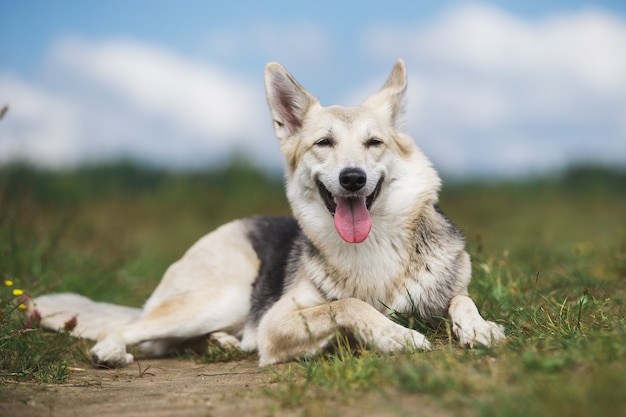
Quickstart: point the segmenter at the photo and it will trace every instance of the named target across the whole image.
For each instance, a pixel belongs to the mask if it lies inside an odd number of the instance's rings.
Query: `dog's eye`
[[[326,137],[319,140],[315,143],[316,146],[323,147],[332,147],[334,144],[334,140],[331,138]]]
[[[365,146],[368,148],[373,147],[377,147],[383,144],[383,142],[379,139],[375,138],[371,138],[366,141]]]

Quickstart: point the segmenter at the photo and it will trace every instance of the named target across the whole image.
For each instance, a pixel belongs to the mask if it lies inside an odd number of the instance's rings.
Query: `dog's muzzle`
[[[378,196],[382,185],[383,179],[379,180],[373,192],[369,195],[360,195],[356,192],[362,189],[366,183],[367,179],[364,170],[350,168],[342,171],[339,178],[341,186],[346,190],[353,192],[353,195],[343,196],[334,196],[318,179],[317,184],[321,196],[329,212],[333,215],[335,227],[338,233],[343,240],[349,243],[362,243],[368,236],[372,226],[372,220],[369,212],[372,205]]]

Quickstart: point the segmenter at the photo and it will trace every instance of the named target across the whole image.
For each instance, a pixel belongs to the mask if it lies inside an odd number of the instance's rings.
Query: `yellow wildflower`
[[[13,291],[13,295],[15,296],[19,296],[25,293],[24,292],[24,291],[20,289],[14,289]]]
[[[13,286],[13,281],[9,280],[5,280],[4,283],[5,286]]]
[[[22,303],[18,305],[18,308],[22,310],[25,310],[27,308],[25,304]]]

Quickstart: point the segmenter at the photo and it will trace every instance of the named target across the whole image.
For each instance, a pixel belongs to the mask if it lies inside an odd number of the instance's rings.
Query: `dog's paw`
[[[426,338],[425,336],[418,332],[410,329],[410,337],[406,339],[405,347],[412,349],[427,351],[431,351],[432,350],[430,342]]]
[[[241,344],[238,338],[225,332],[214,332],[209,335],[210,340],[215,342],[221,347],[225,349],[239,349]]]
[[[92,359],[97,366],[115,368],[122,368],[133,362],[134,358],[132,354],[127,353],[125,344],[120,344],[120,342],[110,338],[106,338],[94,345],[90,352]]]
[[[496,345],[505,338],[504,329],[501,325],[481,319],[480,321],[476,321],[473,323],[462,326],[456,323],[453,324],[453,331],[458,339],[460,344],[472,348],[477,344],[479,344],[487,347]]]
[[[399,325],[393,325],[395,326],[375,337],[374,344],[377,350],[388,352],[398,351],[406,348],[419,350],[430,351],[431,347],[430,343],[425,336],[418,332]]]

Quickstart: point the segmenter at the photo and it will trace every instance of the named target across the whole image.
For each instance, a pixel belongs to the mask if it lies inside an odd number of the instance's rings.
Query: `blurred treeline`
[[[268,173],[237,159],[230,163],[200,171],[169,171],[127,161],[61,170],[49,170],[18,163],[0,167],[0,276],[21,282],[24,287],[36,288],[38,292],[71,290],[100,299],[137,305],[149,295],[167,266],[176,259],[199,237],[228,220],[256,214],[289,214],[289,208],[284,196],[283,179],[280,173]],[[539,262],[533,248],[550,245],[552,258],[573,251],[626,251],[616,245],[626,246],[626,171],[593,166],[577,166],[557,174],[516,181],[445,181],[440,206],[466,233],[471,254],[476,258],[510,250],[530,263]]]
[[[70,290],[102,299],[138,304],[150,293],[168,265],[179,257],[198,238],[228,220],[253,214],[288,214],[281,175],[265,173],[243,162],[237,161],[203,171],[189,172],[172,172],[128,161],[63,170],[48,170],[21,163],[0,167],[0,278],[11,279],[26,288],[37,288],[38,292]],[[121,287],[130,287],[131,291],[120,291]]]

